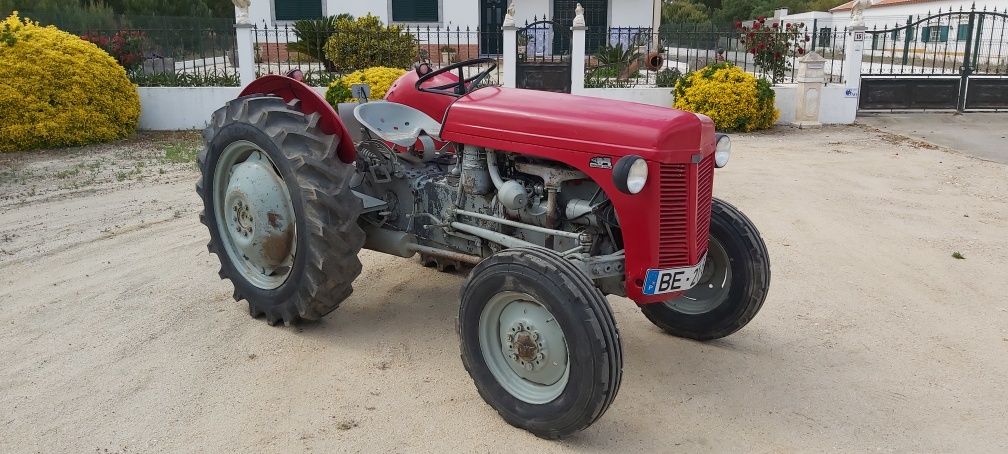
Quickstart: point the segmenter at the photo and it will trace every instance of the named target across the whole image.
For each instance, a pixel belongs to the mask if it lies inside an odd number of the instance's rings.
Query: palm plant
[[[327,71],[331,72],[336,70],[334,63],[326,57],[323,49],[325,44],[332,35],[336,34],[340,22],[352,20],[354,16],[344,13],[338,15],[315,19],[296,20],[293,29],[299,41],[288,44],[288,50],[304,54],[321,61]]]

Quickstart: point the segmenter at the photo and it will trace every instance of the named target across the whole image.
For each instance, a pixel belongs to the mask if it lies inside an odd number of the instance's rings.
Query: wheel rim
[[[557,398],[565,389],[569,376],[569,357],[567,345],[563,332],[553,315],[530,295],[516,292],[501,292],[494,296],[484,305],[479,322],[479,342],[482,354],[490,371],[501,386],[514,397],[531,404],[544,404]]]
[[[214,173],[213,188],[215,219],[223,247],[237,271],[250,283],[261,289],[274,289],[282,285],[290,274],[296,251],[295,217],[290,195],[284,182],[271,159],[259,146],[247,141],[236,141],[227,146],[220,154]]]
[[[722,244],[712,236],[710,236],[706,262],[703,275],[697,285],[685,292],[681,297],[662,303],[667,307],[678,312],[691,315],[697,315],[709,312],[721,305],[727,298],[730,291],[732,277],[730,263],[728,256]]]

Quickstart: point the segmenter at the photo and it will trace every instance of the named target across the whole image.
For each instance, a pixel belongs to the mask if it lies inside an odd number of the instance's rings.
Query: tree
[[[706,23],[710,21],[710,14],[706,5],[696,3],[691,0],[665,0],[662,6],[662,23]]]
[[[713,17],[716,22],[721,23],[731,23],[737,20],[747,20],[755,17],[754,12],[759,5],[760,7],[761,0],[723,0],[721,8],[714,12]]]

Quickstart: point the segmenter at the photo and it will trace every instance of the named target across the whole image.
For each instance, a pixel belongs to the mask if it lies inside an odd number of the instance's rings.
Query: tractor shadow
[[[820,387],[819,371],[811,359],[795,357],[795,340],[781,334],[771,316],[761,313],[751,324],[732,336],[714,341],[700,342],[670,336],[651,324],[634,303],[624,298],[609,297],[621,335],[624,357],[622,385],[619,394],[604,416],[588,429],[561,441],[561,445],[589,450],[616,449],[624,442],[647,440],[673,441],[663,446],[645,444],[645,450],[666,450],[674,447],[701,448],[711,446],[695,426],[700,419],[735,420],[742,414],[774,415],[804,405],[802,393]],[[446,387],[445,393],[458,393],[482,404],[460,363],[456,325],[460,289],[469,269],[447,273],[424,267],[417,258],[368,260],[361,256],[365,264],[352,296],[338,309],[320,321],[298,325],[296,335],[325,346],[333,357],[349,356],[357,359],[350,362],[377,372],[423,370],[433,362],[452,377],[438,378],[435,386]],[[511,430],[487,405],[485,415],[506,430]],[[815,352],[815,345],[804,345],[802,356],[818,356],[829,351]],[[766,421],[755,421],[751,426],[770,430]],[[533,435],[525,433],[533,443],[540,442]],[[795,423],[785,418],[777,424]]]

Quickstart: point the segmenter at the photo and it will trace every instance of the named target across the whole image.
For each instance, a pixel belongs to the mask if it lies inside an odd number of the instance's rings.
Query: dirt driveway
[[[231,301],[231,284],[218,280],[216,258],[206,252],[207,233],[198,222],[191,157],[196,148],[194,135],[150,135],[128,142],[79,150],[0,156],[0,452],[373,452],[621,451],[814,452],[1006,452],[1008,441],[1008,168],[863,127],[839,127],[808,131],[782,129],[770,134],[736,135],[733,162],[717,173],[716,194],[740,206],[760,226],[772,257],[773,282],[765,308],[747,328],[726,339],[705,344],[669,337],[652,326],[628,299],[610,298],[624,343],[625,371],[620,395],[599,423],[571,439],[549,443],[506,425],[477,394],[460,361],[454,322],[461,275],[438,273],[413,261],[363,252],[364,271],[350,300],[319,324],[274,328],[248,317],[245,306]]]

